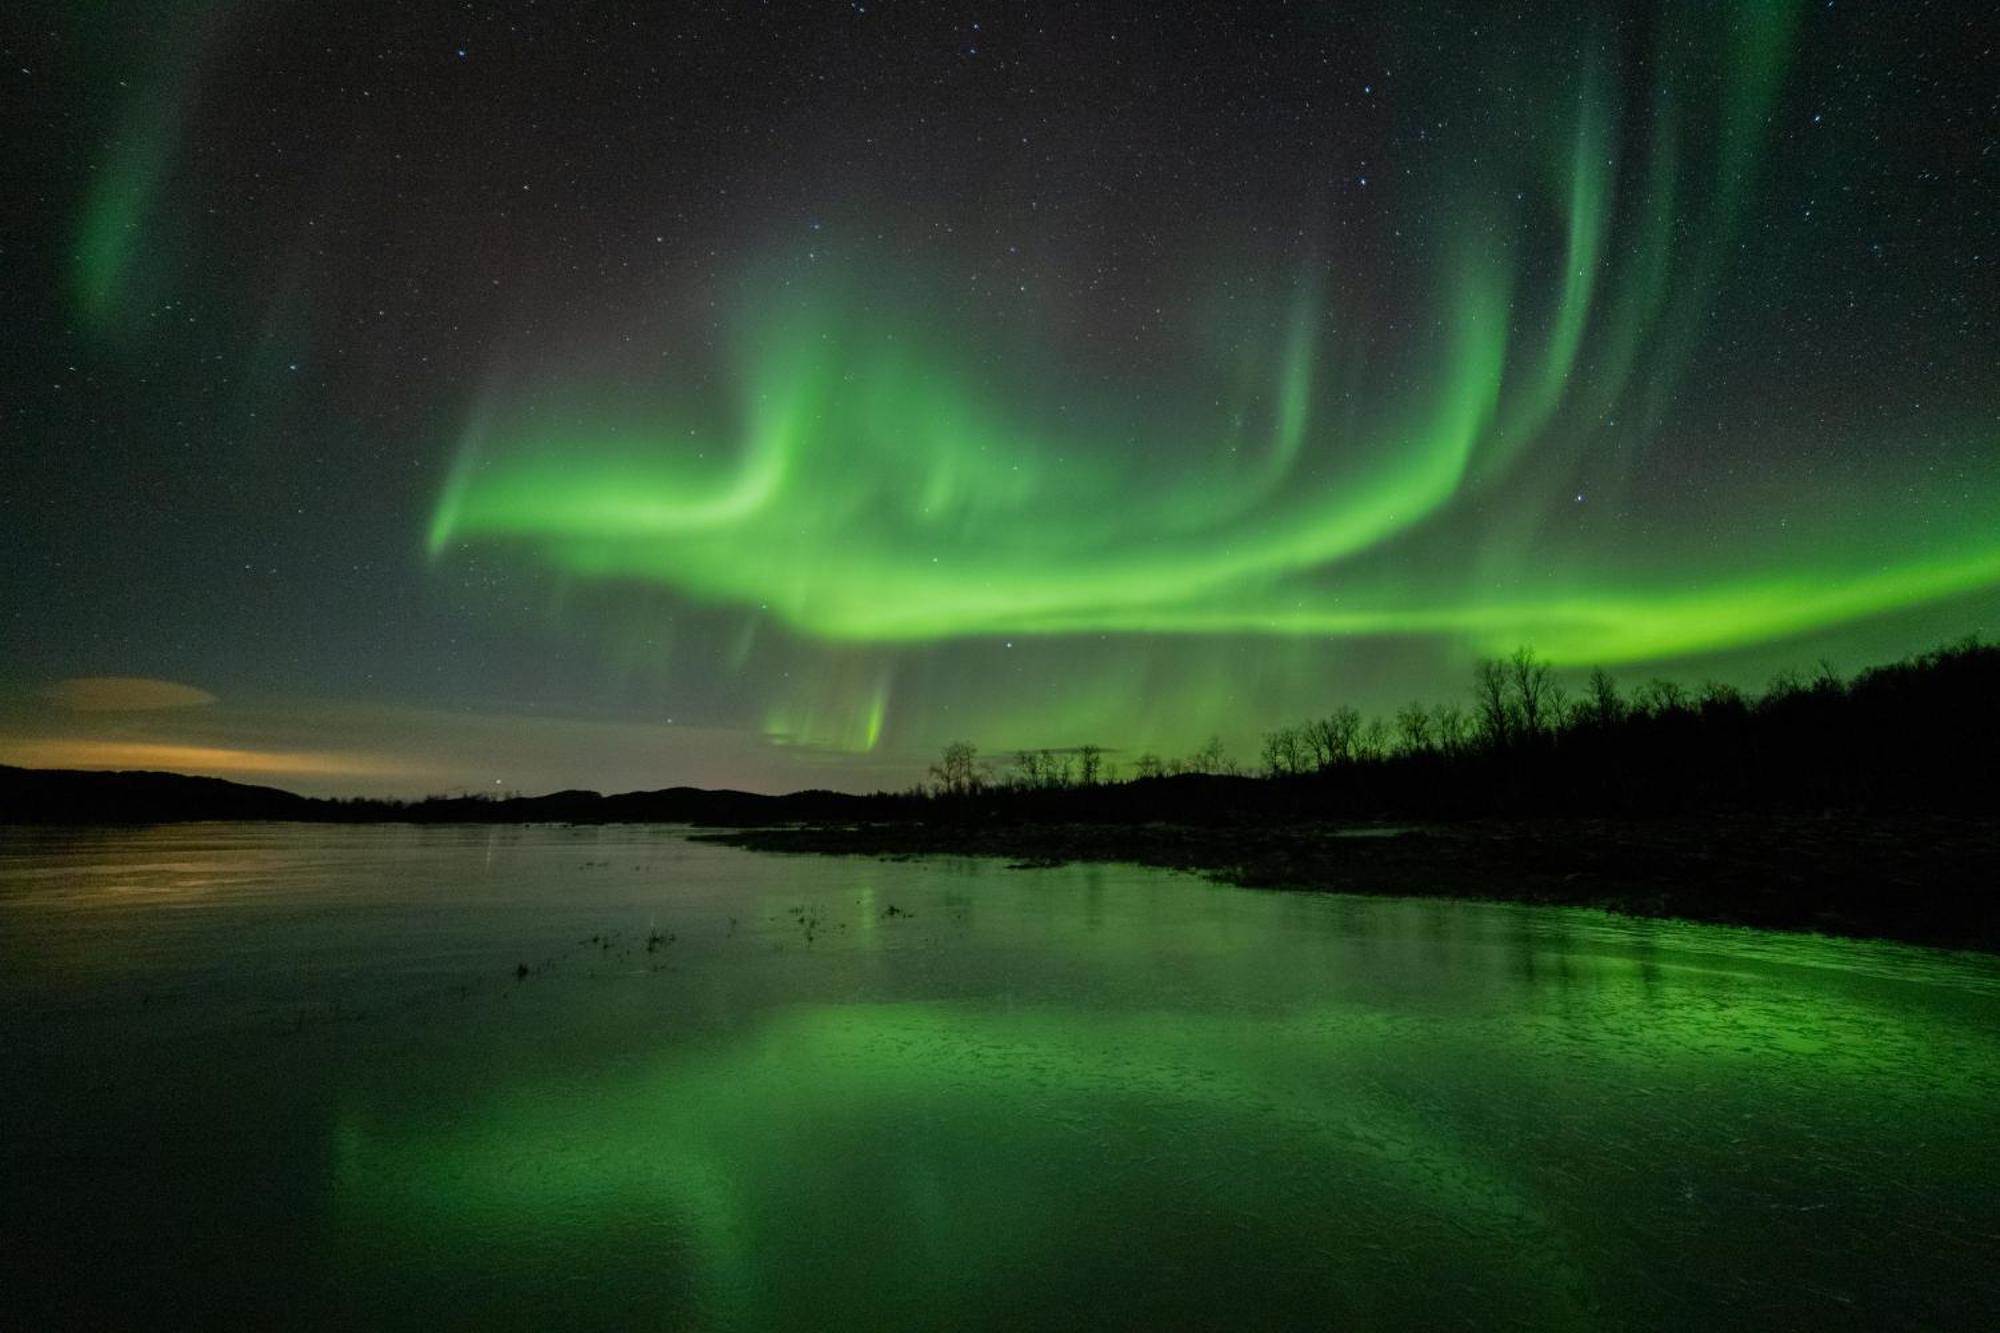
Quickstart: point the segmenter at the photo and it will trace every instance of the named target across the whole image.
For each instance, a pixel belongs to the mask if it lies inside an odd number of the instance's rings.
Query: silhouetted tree
[[[1261,758],[1267,771],[1271,776],[1292,776],[1304,771],[1308,764],[1301,735],[1302,728],[1287,727],[1265,734]]]
[[[1436,707],[1432,713],[1432,721],[1436,730],[1440,751],[1449,756],[1457,756],[1465,750],[1468,740],[1469,724],[1463,708],[1455,702],[1447,702]]]
[[[2000,735],[2000,648],[1972,640],[1843,680],[1825,663],[1810,680],[1782,672],[1760,697],[1714,681],[1692,694],[1672,679],[1650,680],[1623,698],[1609,673],[1593,669],[1571,702],[1563,680],[1528,648],[1476,664],[1470,710],[1456,700],[1433,706],[1414,700],[1391,715],[1366,718],[1350,705],[1262,737],[1261,770],[1273,777],[1304,779],[1258,795],[1219,795],[1215,787],[1181,787],[1139,800],[1106,792],[1091,798],[1093,812],[1209,816],[1220,802],[1261,801],[1287,816],[1394,811],[1450,817],[1476,814],[1666,812],[1700,807],[1818,809],[1892,802],[1914,809],[1967,809],[2000,798],[2000,779],[1952,777]],[[1096,746],[1070,752],[1024,751],[1017,758],[1008,784],[1026,793],[1105,783],[1110,769]],[[1241,773],[1214,737],[1186,758],[1168,761],[1148,752],[1131,765],[1136,777]],[[940,795],[976,791],[986,784],[973,746],[958,741],[931,771]],[[478,802],[454,795],[415,808],[412,818],[501,818],[499,814],[466,815]]]
[[[1357,709],[1343,705],[1321,719],[1307,723],[1301,733],[1301,744],[1313,767],[1324,770],[1353,761],[1363,722]]]
[[[1700,712],[1707,718],[1716,719],[1727,716],[1739,716],[1748,712],[1748,706],[1742,691],[1735,687],[1721,682],[1709,681],[1704,683],[1698,706]]]
[[[1516,729],[1515,714],[1509,696],[1509,674],[1506,664],[1496,659],[1483,659],[1475,667],[1474,692],[1474,708],[1481,738],[1490,748],[1503,749],[1512,742]]]
[[[1579,705],[1560,678],[1552,678],[1549,683],[1544,708],[1547,729],[1553,735],[1557,735],[1569,729],[1579,709]]]
[[[1686,711],[1687,706],[1685,690],[1679,683],[1661,678],[1653,678],[1638,688],[1634,697],[1635,707],[1655,718],[1664,717]]]
[[[1324,718],[1305,722],[1298,727],[1296,732],[1299,760],[1303,770],[1326,770],[1333,764],[1331,737],[1328,726]]]
[[[1552,729],[1550,711],[1554,686],[1551,667],[1536,656],[1532,649],[1525,645],[1516,649],[1507,662],[1507,676],[1512,695],[1512,710],[1522,733],[1531,738]]]
[[[1185,772],[1218,775],[1233,772],[1234,766],[1228,758],[1220,736],[1212,736],[1207,742],[1190,756],[1186,762]]]
[[[1618,724],[1624,717],[1624,705],[1618,694],[1615,680],[1601,667],[1594,667],[1588,680],[1586,701],[1583,712],[1590,723],[1601,731],[1608,730]]]
[[[1017,753],[1013,762],[1009,785],[1018,790],[1059,790],[1072,786],[1072,772],[1070,756],[1047,749],[1041,750],[1022,750]]]
[[[1426,752],[1431,746],[1433,734],[1433,724],[1430,712],[1421,701],[1413,701],[1400,709],[1397,715],[1397,724],[1401,747],[1404,753],[1414,754]]]
[[[946,745],[938,762],[930,766],[930,774],[943,795],[967,795],[977,791],[983,784],[977,761],[977,747],[970,742],[958,741]]]
[[[1091,744],[1086,744],[1079,747],[1077,752],[1078,770],[1078,782],[1084,786],[1095,786],[1103,779],[1104,773],[1101,747]]]

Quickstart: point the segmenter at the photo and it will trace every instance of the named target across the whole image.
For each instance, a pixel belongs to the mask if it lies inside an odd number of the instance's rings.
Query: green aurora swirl
[[[1669,563],[1610,524],[1565,521],[1585,473],[1598,493],[1637,486],[1635,459],[1680,445],[1672,412],[1730,264],[1792,44],[1795,5],[1743,6],[1683,55],[1670,43],[1649,107],[1619,101],[1608,70],[1586,60],[1537,84],[1531,115],[1558,130],[1527,146],[1474,141],[1410,216],[1408,245],[1425,262],[1390,281],[1328,259],[1284,275],[1247,267],[1218,284],[1238,297],[1166,334],[1143,370],[1104,369],[1052,319],[997,316],[969,307],[918,262],[774,255],[743,281],[725,349],[712,364],[678,363],[653,384],[607,390],[577,365],[553,366],[479,402],[428,530],[432,559],[494,543],[575,586],[660,587],[689,607],[730,609],[866,664],[770,704],[767,729],[840,749],[873,749],[883,737],[900,650],[970,641],[1052,640],[1096,646],[1033,695],[1044,719],[1134,716],[1097,677],[1132,678],[1105,645],[1110,639],[1300,642],[1427,638],[1460,657],[1531,644],[1561,666],[1639,664],[1738,649],[1985,591],[2000,583],[2000,488],[1991,476],[1919,497],[1923,523],[1897,522],[1876,497],[1922,486],[1885,462],[1865,487],[1838,490],[1774,539],[1753,495],[1718,492],[1660,516],[1643,495],[1622,498],[1677,534]],[[1945,427],[1981,448],[1991,422]]]

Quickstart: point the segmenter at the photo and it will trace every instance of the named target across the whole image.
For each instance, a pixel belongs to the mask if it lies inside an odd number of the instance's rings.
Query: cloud
[[[147,711],[208,705],[216,702],[215,696],[198,688],[173,681],[136,677],[103,676],[65,679],[40,692],[41,697],[73,711]]]

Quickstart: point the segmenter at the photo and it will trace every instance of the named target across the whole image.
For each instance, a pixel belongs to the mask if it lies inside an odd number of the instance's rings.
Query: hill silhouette
[[[215,820],[248,821],[479,823],[571,822],[662,822],[734,827],[752,824],[862,816],[869,808],[869,798],[828,791],[805,791],[778,796],[738,791],[679,787],[605,795],[589,790],[565,790],[538,796],[434,796],[415,801],[311,798],[271,787],[156,771],[47,770],[0,766],[0,824],[132,824]]]

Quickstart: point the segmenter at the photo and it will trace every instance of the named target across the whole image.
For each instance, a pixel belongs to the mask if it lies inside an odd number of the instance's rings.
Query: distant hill
[[[392,819],[427,822],[671,822],[735,827],[806,820],[830,820],[862,817],[877,799],[827,791],[807,791],[778,796],[738,791],[675,787],[608,795],[586,790],[566,790],[535,797],[436,797],[412,804],[355,802],[337,803],[329,818]]]
[[[62,824],[79,823],[141,823],[198,820],[275,820],[312,818],[315,801],[280,789],[156,771],[114,771],[42,770],[0,766],[0,823]]]
[[[0,766],[0,824],[114,824],[228,820],[280,820],[326,822],[681,822],[725,827],[862,817],[874,799],[827,791],[805,791],[782,796],[680,787],[605,796],[594,791],[566,790],[535,797],[433,797],[419,802],[314,799],[274,788],[164,772],[47,770]]]

